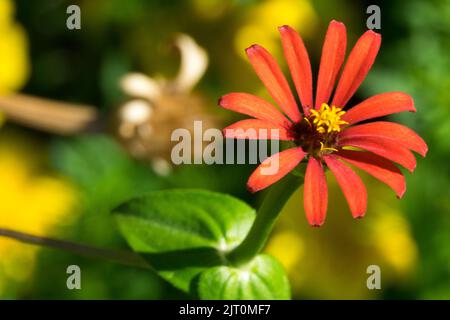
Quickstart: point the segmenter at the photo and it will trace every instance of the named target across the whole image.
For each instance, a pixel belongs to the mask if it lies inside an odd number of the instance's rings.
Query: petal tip
[[[279,26],[278,29],[280,31],[284,31],[284,30],[288,31],[293,29],[289,26],[287,25],[281,25],[283,26]]]
[[[352,215],[354,219],[359,220],[363,218],[364,218],[365,214],[366,214],[367,208],[360,208],[360,209],[354,212],[352,212]]]
[[[228,131],[228,130],[229,129],[225,128],[223,129],[222,130],[222,134],[224,137],[225,138],[229,138]]]
[[[366,33],[367,34],[377,39],[381,39],[381,34],[376,32],[372,30],[367,30]]]
[[[402,190],[396,195],[397,199],[400,199],[398,200],[402,199],[406,191],[406,187]]]
[[[415,151],[423,158],[425,158],[429,150],[428,146],[425,141],[421,138],[421,144],[419,148],[416,150],[412,150]]]
[[[245,51],[247,54],[248,55],[257,50],[261,47],[260,46],[256,44],[252,44],[252,45],[246,48]]]
[[[247,190],[251,193],[255,193],[261,190],[261,188],[256,187],[258,186],[253,186],[249,181],[246,186]]]
[[[411,175],[415,170],[417,166],[417,164],[414,164],[414,165],[408,168],[406,168]]]
[[[408,95],[408,105],[409,109],[408,111],[416,113],[415,112],[417,111],[415,107],[414,100],[411,96]]]
[[[217,103],[218,105],[223,107],[224,96],[222,96],[218,99]]]
[[[330,26],[332,25],[338,27],[344,27],[345,29],[345,24],[343,22],[339,21],[332,19],[334,20],[331,20],[329,24]]]
[[[406,181],[403,179],[401,186],[399,187],[396,193],[397,193],[396,195],[398,199],[402,199],[404,195],[406,192],[407,187],[406,185]]]
[[[319,228],[323,225],[323,221],[322,223],[317,223],[315,222],[311,223],[310,221],[310,226],[314,228]]]

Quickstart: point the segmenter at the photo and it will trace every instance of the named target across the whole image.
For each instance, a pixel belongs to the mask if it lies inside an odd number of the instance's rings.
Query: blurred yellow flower
[[[412,271],[412,269],[417,259],[418,251],[415,243],[412,239],[408,223],[401,213],[388,207],[380,209],[383,213],[383,214],[376,216],[373,226],[373,231],[371,235],[373,242],[383,257],[395,270],[399,274],[407,274]]]
[[[14,5],[12,1],[8,0],[0,0],[0,94],[6,93],[20,89],[24,84],[28,77],[29,73],[28,48],[28,44],[25,32],[21,25],[17,24],[14,20]]]
[[[289,25],[293,27],[306,38],[312,34],[316,27],[318,19],[310,0],[266,0],[252,8],[248,17],[248,23],[243,26],[238,32],[235,39],[235,48],[242,57],[246,58],[244,49],[256,43],[264,47],[276,57],[280,55],[280,51],[279,36],[277,27],[284,25]]]
[[[61,221],[67,221],[67,214],[74,202],[75,196],[73,189],[69,184],[56,177],[42,173],[44,165],[39,158],[39,151],[34,149],[32,143],[25,143],[20,139],[8,135],[0,139],[0,170],[1,174],[0,185],[0,227],[43,236],[48,232],[50,228]],[[0,237],[0,295],[8,281],[25,281],[33,271],[33,267],[38,247],[25,245],[15,241]]]
[[[304,247],[303,241],[300,235],[293,231],[284,231],[277,233],[273,236],[266,249],[267,252],[276,252],[277,258],[283,265],[287,270],[292,270],[302,257],[304,251]],[[282,250],[278,249],[282,248]]]

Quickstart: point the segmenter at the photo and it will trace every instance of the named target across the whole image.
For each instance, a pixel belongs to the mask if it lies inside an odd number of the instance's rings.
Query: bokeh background
[[[238,115],[218,109],[216,102],[218,97],[230,91],[245,91],[268,97],[244,56],[244,49],[254,43],[262,44],[277,57],[285,71],[277,27],[287,23],[302,33],[316,72],[326,27],[332,18],[346,23],[350,47],[366,27],[366,9],[373,1],[277,0],[188,0],[184,1],[142,0],[71,0],[0,0],[0,94],[15,92],[94,106],[98,113],[94,128],[88,132],[62,134],[8,118],[8,112],[0,112],[0,227],[111,248],[127,248],[108,213],[111,208],[136,193],[163,188],[198,187],[232,194],[257,207],[262,195],[251,195],[245,189],[245,182],[254,165],[194,165],[171,168],[166,161],[169,142],[149,152],[138,139],[153,142],[163,130],[169,132],[181,123],[192,124],[192,119],[206,119],[219,128],[237,119]],[[302,188],[288,202],[266,249],[283,263],[289,275],[294,298],[345,299],[450,299],[450,175],[448,161],[450,153],[450,0],[393,0],[380,3],[383,43],[375,65],[352,102],[386,91],[403,90],[414,97],[418,112],[389,117],[413,128],[427,141],[430,151],[425,159],[419,158],[416,173],[406,174],[408,190],[400,202],[389,188],[363,174],[368,187],[369,206],[366,218],[356,221],[352,219],[342,194],[331,177],[329,216],[323,228],[310,228],[306,221],[301,200]],[[45,248],[37,248],[0,237],[0,298],[129,299],[166,299],[187,297],[150,272]],[[121,111],[131,98],[118,86],[122,77],[131,72],[139,72],[157,80],[164,93],[150,115],[160,120],[131,133],[129,127]],[[206,51],[210,61],[206,72],[193,89],[177,91],[171,85],[179,69],[180,57],[173,40],[181,33],[189,35]],[[82,291],[66,289],[66,267],[72,264],[80,265],[82,272]],[[373,264],[380,265],[382,274],[382,290],[368,290],[366,268]],[[81,30],[68,30],[66,7],[75,3],[81,7]]]

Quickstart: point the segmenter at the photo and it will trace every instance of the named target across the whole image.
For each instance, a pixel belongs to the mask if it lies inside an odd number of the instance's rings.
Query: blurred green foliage
[[[416,283],[410,287],[417,292],[417,298],[450,298],[450,292],[450,168],[448,160],[450,156],[450,145],[448,138],[450,131],[450,69],[450,1],[421,1],[415,0],[407,3],[399,2],[392,4],[392,8],[383,15],[390,30],[399,30],[397,37],[389,33],[388,43],[384,45],[377,67],[369,75],[365,87],[368,93],[396,90],[410,92],[415,100],[417,114],[413,117],[404,114],[396,115],[394,119],[415,129],[426,141],[430,150],[425,160],[420,161],[416,173],[407,177],[408,191],[402,205],[412,225],[414,236],[419,247],[420,263]]]
[[[216,98],[229,91],[261,92],[262,85],[257,81],[248,63],[243,60],[233,47],[235,35],[251,16],[249,12],[264,1],[212,0],[205,1],[87,0],[43,0],[39,1],[17,0],[17,18],[27,31],[30,43],[31,77],[23,92],[57,99],[98,105],[105,119],[112,119],[117,105],[123,102],[124,97],[118,87],[118,80],[124,73],[137,70],[150,75],[173,75],[178,67],[177,54],[169,44],[175,33],[184,32],[194,37],[209,53],[210,66],[205,77],[196,90],[206,98],[209,113],[217,114]],[[417,114],[396,115],[392,118],[415,129],[427,142],[430,150],[427,158],[418,161],[417,172],[407,176],[408,190],[400,206],[412,230],[412,235],[419,252],[414,275],[406,286],[401,280],[392,282],[378,294],[378,298],[450,298],[450,175],[448,161],[450,154],[449,138],[450,132],[450,1],[406,1],[397,0],[381,3],[383,44],[375,66],[352,102],[356,102],[374,93],[401,90],[410,93],[415,99]],[[54,234],[62,238],[109,248],[128,248],[109,213],[116,205],[136,195],[158,189],[196,187],[232,194],[256,206],[259,198],[251,195],[245,190],[245,182],[253,166],[187,166],[178,168],[167,178],[154,173],[148,164],[133,160],[112,137],[107,133],[71,138],[52,137],[40,134],[50,147],[52,166],[62,176],[74,184],[79,195],[74,222],[55,229]],[[184,294],[160,279],[155,273],[45,249],[39,252],[39,259],[32,280],[17,290],[17,298],[91,298],[136,299],[186,298]],[[329,20],[333,18],[345,22],[349,31],[349,45],[365,28],[365,9],[372,1],[320,1],[311,2],[320,22],[306,43],[311,53],[311,59],[317,66],[324,32]],[[66,266],[78,264],[83,271],[83,290],[70,292],[66,287]],[[68,31],[65,22],[67,5],[78,3],[82,9],[82,31]],[[303,292],[301,286],[293,297],[319,297],[322,290],[347,290],[331,281],[317,282],[320,287],[314,292]],[[353,261],[345,243],[331,256]],[[297,217],[294,223],[305,223],[294,209],[284,213]],[[349,231],[341,226],[333,236],[340,238]],[[29,135],[39,134],[27,129],[18,129]],[[316,274],[306,274],[308,278],[321,277]],[[229,123],[234,115],[226,113]],[[365,235],[357,233],[353,241]],[[349,228],[357,228],[358,224],[352,224]],[[371,199],[382,203],[383,199]]]

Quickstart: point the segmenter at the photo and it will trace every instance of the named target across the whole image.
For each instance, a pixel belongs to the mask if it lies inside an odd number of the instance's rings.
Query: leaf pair
[[[290,295],[287,278],[281,265],[272,257],[265,255],[259,255],[246,265],[240,266],[231,266],[227,260],[227,254],[243,241],[250,229],[255,218],[255,211],[243,202],[230,196],[201,190],[169,190],[152,192],[142,197],[130,200],[113,211],[121,232],[133,250],[145,258],[158,274],[178,288],[196,297],[204,299],[288,299]]]

